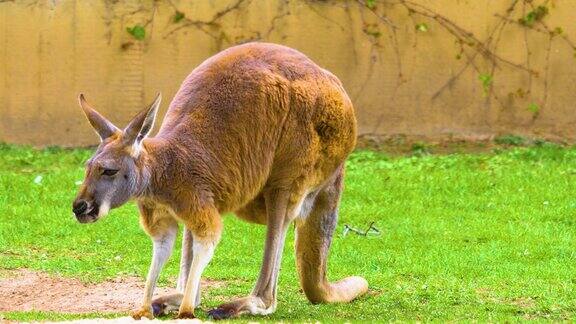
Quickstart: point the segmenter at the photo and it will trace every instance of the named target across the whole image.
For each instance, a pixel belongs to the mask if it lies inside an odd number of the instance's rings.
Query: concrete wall
[[[203,60],[222,49],[250,40],[270,41],[294,47],[340,77],[356,106],[361,134],[386,135],[402,134],[436,138],[452,136],[476,138],[505,133],[515,133],[544,137],[575,138],[576,61],[575,50],[568,41],[576,32],[574,1],[552,1],[547,16],[530,29],[520,26],[516,21],[531,10],[527,1],[520,0],[512,11],[507,10],[513,0],[458,1],[454,0],[413,0],[414,7],[425,13],[439,13],[435,20],[410,11],[395,1],[377,1],[372,9],[361,0],[276,0],[164,1],[140,0],[123,1],[101,0],[0,1],[0,141],[38,145],[89,145],[98,142],[76,103],[77,93],[84,92],[93,106],[121,127],[160,90],[164,96],[163,110],[185,76]],[[460,45],[445,27],[455,29],[452,24],[471,32],[463,38],[476,38],[499,57],[492,57],[472,42],[460,53]],[[145,26],[145,39],[139,40],[125,30],[136,25]],[[493,87],[483,88],[479,75],[493,75]],[[550,39],[548,28],[562,27],[562,33]],[[529,107],[540,109],[536,115]]]

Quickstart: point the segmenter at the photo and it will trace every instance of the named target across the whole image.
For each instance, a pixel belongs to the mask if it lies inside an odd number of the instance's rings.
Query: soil
[[[142,298],[144,283],[142,279],[131,277],[117,279],[96,284],[85,284],[77,279],[52,276],[42,272],[21,269],[3,272],[0,279],[0,312],[9,311],[47,311],[63,313],[92,313],[96,312],[107,313],[118,313],[127,312],[135,308]],[[174,292],[173,288],[160,287],[156,288],[156,296]],[[214,281],[202,281],[202,287],[210,287],[221,286],[224,282]]]
[[[496,149],[504,149],[512,147],[530,147],[544,145],[551,145],[566,146],[570,143],[558,138],[546,138],[526,137],[510,135],[496,136],[449,136],[433,138],[432,137],[411,135],[395,135],[391,136],[377,135],[359,135],[357,143],[357,149],[367,149],[382,152],[392,156],[400,156],[430,154],[476,153],[491,152]]]
[[[157,319],[151,320],[145,319],[139,320],[135,320],[130,317],[119,317],[121,318],[107,319],[98,318],[94,319],[88,319],[76,320],[57,322],[40,322],[43,324],[50,324],[54,323],[63,324],[141,324],[145,323],[164,324],[197,324],[206,323],[199,319],[173,320],[161,320]],[[13,322],[7,321],[4,323],[0,320],[0,324],[12,324],[18,322]],[[39,322],[31,322],[34,323],[41,323]]]

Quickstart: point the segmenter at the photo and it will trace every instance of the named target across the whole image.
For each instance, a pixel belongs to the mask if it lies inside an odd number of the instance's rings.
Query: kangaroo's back
[[[296,178],[307,178],[304,182],[320,182],[335,170],[354,147],[356,134],[355,120],[352,106],[338,79],[314,63],[300,52],[283,46],[263,43],[250,43],[228,49],[205,61],[186,78],[170,106],[158,136],[183,149],[201,148],[208,170],[202,170],[212,182],[211,189],[221,210],[235,210],[254,198],[266,184],[289,185]]]

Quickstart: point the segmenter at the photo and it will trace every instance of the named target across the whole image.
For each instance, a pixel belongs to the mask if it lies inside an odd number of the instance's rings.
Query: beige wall
[[[417,15],[410,16],[402,6],[378,2],[374,12],[358,1],[282,0],[170,1],[53,0],[49,1],[0,1],[0,141],[41,145],[88,145],[98,142],[76,104],[77,93],[84,92],[91,103],[114,122],[122,126],[160,90],[168,100],[172,97],[185,76],[206,58],[224,48],[250,40],[261,40],[284,44],[298,49],[341,78],[356,106],[361,134],[393,135],[402,134],[437,138],[451,136],[474,138],[504,133],[515,133],[544,137],[576,138],[576,114],[573,103],[576,98],[576,53],[562,37],[555,37],[548,52],[548,35],[509,23],[492,33],[502,20],[494,14],[504,14],[512,1],[496,0],[468,1],[446,0],[420,0],[414,1],[435,11],[482,40],[492,37],[491,47],[502,59],[495,68],[493,94],[485,95],[478,75],[491,72],[491,61],[468,48],[458,60],[459,47],[454,38],[436,21]],[[544,21],[553,28],[560,26],[568,37],[576,34],[575,1],[552,1],[553,6]],[[137,24],[145,25],[146,37],[143,41],[135,40],[125,29]],[[393,35],[382,17],[387,17],[394,25],[398,45],[394,46]],[[532,101],[542,108],[535,119],[527,107]],[[532,79],[522,68],[514,67],[503,60],[535,70]],[[426,32],[417,32],[414,25],[425,22],[430,29]],[[173,20],[176,9],[184,13],[185,18],[175,24]],[[515,22],[522,14],[521,6],[509,17]],[[167,100],[161,106],[166,110]],[[446,83],[455,76],[454,82]]]

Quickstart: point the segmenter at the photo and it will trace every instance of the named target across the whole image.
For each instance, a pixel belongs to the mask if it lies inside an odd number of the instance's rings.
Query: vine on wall
[[[531,112],[534,121],[546,106],[548,99],[550,60],[552,43],[557,40],[563,44],[576,55],[576,45],[569,37],[561,26],[550,26],[547,22],[547,17],[550,16],[555,5],[554,1],[548,0],[541,1],[531,0],[512,0],[509,6],[501,13],[497,12],[493,15],[498,18],[498,22],[491,30],[487,39],[481,40],[471,32],[440,12],[410,0],[355,0],[359,5],[363,6],[377,17],[379,21],[387,27],[392,36],[394,46],[398,48],[397,33],[398,28],[386,15],[386,8],[397,6],[404,8],[414,23],[414,29],[420,33],[427,33],[433,28],[439,28],[450,34],[455,39],[459,49],[455,56],[456,60],[466,59],[464,66],[453,76],[448,79],[435,93],[432,98],[433,100],[458,81],[465,71],[471,68],[477,73],[479,82],[485,97],[493,99],[503,107],[507,105],[494,89],[498,83],[497,71],[503,65],[507,66],[528,76],[528,81],[525,87],[518,88],[515,92],[508,93],[508,98],[532,98],[532,91],[533,79],[538,78],[542,80],[544,90],[541,97],[534,99],[527,105],[526,109]],[[503,30],[510,26],[522,29],[526,54],[526,61],[520,64],[511,61],[497,54]],[[532,63],[530,47],[530,36],[533,32],[547,36],[547,42],[543,45],[545,53],[545,63],[543,68],[536,70]],[[477,60],[483,60],[489,65],[488,69],[481,68]],[[380,36],[369,30],[364,31],[369,37]],[[402,81],[401,63],[399,65],[399,80]],[[396,60],[401,61],[399,54]],[[434,24],[428,24],[425,20]]]
[[[460,80],[465,71],[472,69],[477,76],[478,84],[485,98],[496,102],[504,108],[508,99],[519,98],[529,101],[526,107],[535,121],[546,106],[548,101],[550,60],[553,42],[561,43],[576,56],[576,45],[565,32],[563,26],[551,26],[548,22],[555,6],[554,0],[509,0],[510,4],[501,12],[496,12],[492,15],[497,18],[497,23],[489,29],[488,37],[481,39],[472,32],[441,12],[412,0],[282,0],[278,1],[279,10],[269,23],[269,27],[265,32],[251,31],[249,37],[241,37],[230,40],[222,27],[222,21],[226,16],[247,8],[254,1],[250,0],[237,0],[213,14],[210,19],[200,20],[188,17],[178,3],[167,0],[168,7],[173,11],[170,22],[162,32],[162,38],[169,38],[186,29],[193,28],[204,33],[220,45],[224,42],[233,44],[253,40],[266,40],[276,28],[279,21],[291,15],[291,3],[305,4],[320,17],[329,21],[344,30],[344,23],[332,20],[321,12],[315,5],[337,5],[349,10],[355,5],[362,15],[369,14],[376,18],[376,22],[364,22],[362,32],[372,44],[373,52],[382,47],[380,40],[387,36],[394,51],[397,68],[397,88],[407,81],[399,48],[400,39],[406,36],[399,32],[400,28],[388,14],[391,9],[403,9],[411,20],[417,35],[442,30],[455,40],[457,49],[453,56],[455,60],[465,62],[455,74],[447,79],[432,96],[432,101]],[[518,28],[522,31],[526,60],[521,63],[514,62],[499,54],[499,46],[502,40],[503,31],[508,28]],[[498,93],[500,79],[498,73],[504,66],[526,75],[528,82],[516,90],[504,95]],[[147,30],[154,17],[153,12],[151,17],[142,23],[127,27],[126,31],[132,38],[122,46],[127,48],[133,41],[146,42]],[[533,61],[530,45],[534,45],[533,34],[544,35],[547,40],[542,46],[545,54],[544,66],[536,66]],[[533,85],[535,79],[541,82],[543,92],[537,98],[533,92]],[[160,1],[154,1],[152,12],[156,11]],[[373,65],[377,59],[376,55],[369,59]],[[367,80],[371,74],[369,70]]]

